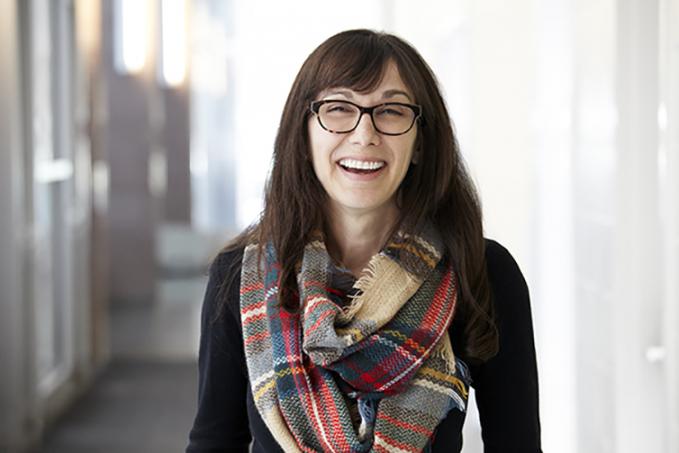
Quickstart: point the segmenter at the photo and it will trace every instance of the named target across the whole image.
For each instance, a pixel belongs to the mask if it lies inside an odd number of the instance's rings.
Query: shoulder
[[[495,240],[486,238],[485,243],[486,247],[485,252],[485,256],[488,275],[489,280],[495,292],[502,291],[522,292],[527,290],[525,280],[521,271],[516,261],[509,251],[505,247]]]
[[[232,276],[232,273],[240,270],[243,254],[243,247],[231,250],[222,250],[215,256],[210,265],[210,277],[219,280],[224,280]]]
[[[516,261],[509,251],[499,243],[493,240],[486,239],[486,263],[497,326],[499,330],[501,348],[508,348],[507,344],[513,342],[515,337],[521,337],[532,331],[532,323],[529,290],[525,279]]]
[[[209,267],[209,278],[207,288],[208,297],[206,299],[205,309],[212,314],[212,319],[218,319],[224,315],[225,309],[239,320],[239,296],[241,265],[243,254],[243,247],[231,250],[223,250],[216,255]]]

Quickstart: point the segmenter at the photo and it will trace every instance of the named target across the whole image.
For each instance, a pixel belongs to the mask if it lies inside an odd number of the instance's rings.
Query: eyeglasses
[[[349,101],[339,100],[318,100],[310,103],[310,111],[315,114],[321,127],[326,130],[333,133],[348,133],[356,129],[364,113],[369,114],[376,132],[386,135],[395,136],[407,133],[413,126],[416,120],[421,117],[421,106],[417,105],[395,102],[390,102],[368,107],[363,107]]]

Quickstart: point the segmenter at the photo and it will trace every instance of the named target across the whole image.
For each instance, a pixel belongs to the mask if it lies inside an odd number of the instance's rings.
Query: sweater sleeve
[[[516,262],[507,250],[495,241],[487,240],[486,257],[499,333],[499,351],[497,355],[478,368],[473,382],[480,419],[485,453],[513,452],[518,453],[540,453],[541,448],[536,358],[528,287]]]
[[[238,291],[239,283],[237,278],[226,299],[226,304],[222,306],[223,295],[221,289],[225,282],[233,260],[238,258],[235,253],[221,253],[212,265],[202,308],[201,321],[201,333],[198,364],[199,370],[198,395],[198,407],[193,426],[190,432],[187,453],[247,453],[251,438],[246,408],[247,380],[242,340],[238,321],[235,317],[238,312],[234,307],[238,304]]]

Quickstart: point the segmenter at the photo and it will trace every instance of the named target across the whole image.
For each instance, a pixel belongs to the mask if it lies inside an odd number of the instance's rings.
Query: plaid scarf
[[[286,452],[418,452],[428,447],[436,427],[452,408],[465,411],[470,379],[465,364],[454,356],[448,332],[457,300],[457,278],[452,268],[443,258],[443,246],[437,232],[430,228],[420,235],[396,234],[382,251],[371,258],[366,274],[353,284],[357,291],[348,304],[343,304],[337,290],[331,287],[333,265],[321,236],[317,235],[306,245],[298,275],[298,288],[301,310],[294,314],[280,307],[278,298],[279,266],[272,244],[267,244],[261,255],[256,244],[247,245],[244,253],[241,280],[240,299],[246,361],[255,405],[275,439]]]

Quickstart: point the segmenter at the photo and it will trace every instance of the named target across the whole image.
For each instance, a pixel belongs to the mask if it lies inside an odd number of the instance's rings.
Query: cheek
[[[341,143],[344,137],[338,134],[331,134],[321,129],[315,125],[310,124],[308,133],[310,153],[310,158],[314,165],[315,169],[317,165],[320,168],[324,167],[326,168],[332,166],[333,154],[335,150]]]
[[[324,164],[323,154],[324,156],[322,145],[316,136],[315,138],[313,133],[309,133],[309,158],[312,165],[314,171],[319,178],[319,173],[322,169]]]
[[[325,179],[327,174],[329,173],[329,169],[327,163],[321,158],[315,156],[312,160],[312,165],[314,172],[316,176],[321,182]]]
[[[333,145],[329,139],[316,131],[310,130],[309,133],[309,157],[316,177],[322,182],[325,180],[332,170],[332,166],[331,164]]]
[[[412,162],[413,156],[415,151],[416,141],[415,136],[406,143],[402,144],[399,150],[399,155],[401,156],[400,161],[401,165],[404,169],[404,173],[408,169]]]

